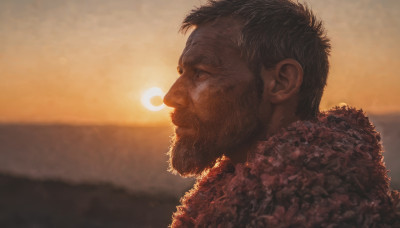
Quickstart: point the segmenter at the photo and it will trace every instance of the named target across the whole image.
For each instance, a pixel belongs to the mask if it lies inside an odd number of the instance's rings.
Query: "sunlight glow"
[[[165,106],[163,103],[160,105],[156,106],[151,102],[152,98],[157,97],[161,97],[159,98],[163,99],[164,95],[163,91],[160,88],[156,87],[152,87],[144,92],[141,98],[141,101],[145,108],[146,107],[148,110],[153,111],[158,111],[162,110]]]

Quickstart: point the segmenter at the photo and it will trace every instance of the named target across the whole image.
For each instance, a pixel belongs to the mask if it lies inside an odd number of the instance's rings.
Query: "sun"
[[[162,102],[159,102],[162,104],[158,105],[154,105],[152,101],[155,99],[153,98],[160,98],[159,100],[163,101],[162,100],[164,96],[164,94],[162,90],[160,88],[156,87],[153,87],[147,90],[142,94],[141,101],[144,107],[151,111],[158,111],[162,110],[165,106]]]

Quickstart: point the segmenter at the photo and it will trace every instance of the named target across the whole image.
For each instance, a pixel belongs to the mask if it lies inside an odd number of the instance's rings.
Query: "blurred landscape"
[[[185,179],[168,172],[167,155],[172,127],[142,127],[96,126],[40,125],[26,125],[4,124],[0,126],[0,176],[0,227],[147,227],[166,227],[170,222],[172,214],[180,198],[193,184],[193,179]]]
[[[163,127],[90,126],[1,124],[0,129],[0,227],[146,227],[166,227],[169,223],[180,197],[193,185],[194,179],[185,179],[168,172],[167,154],[172,128],[167,126]],[[400,114],[370,116],[382,136],[385,160],[392,182],[392,188],[400,188],[400,155],[398,151],[400,147]]]

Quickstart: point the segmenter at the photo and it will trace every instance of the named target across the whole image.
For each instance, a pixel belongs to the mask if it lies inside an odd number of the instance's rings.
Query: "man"
[[[379,135],[361,111],[346,107],[336,108],[325,113],[319,113],[319,105],[326,82],[329,67],[328,58],[330,47],[329,40],[325,35],[322,24],[306,6],[286,0],[215,0],[193,11],[183,20],[182,31],[195,28],[189,37],[178,63],[179,77],[164,98],[164,103],[175,109],[171,116],[176,129],[170,152],[170,168],[183,176],[197,176],[198,180],[193,189],[183,197],[182,204],[173,216],[172,227],[399,227],[399,193],[390,191],[385,167],[382,161]]]

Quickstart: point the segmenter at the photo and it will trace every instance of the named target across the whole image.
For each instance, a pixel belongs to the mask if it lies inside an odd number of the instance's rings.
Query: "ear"
[[[270,103],[275,104],[281,103],[297,95],[300,89],[301,85],[303,81],[303,69],[297,61],[293,59],[284,59],[275,65],[275,67],[268,69],[262,68],[261,75],[264,82],[264,90],[263,99],[268,99]]]

